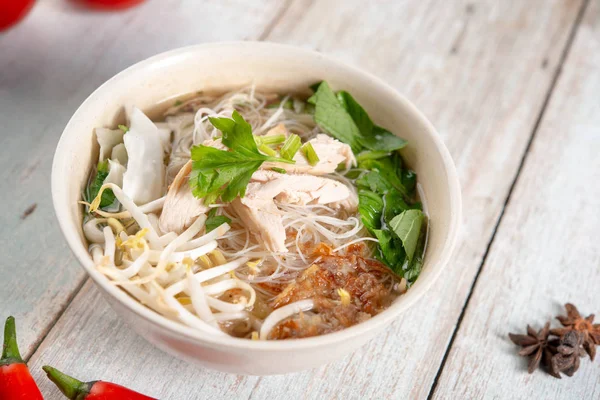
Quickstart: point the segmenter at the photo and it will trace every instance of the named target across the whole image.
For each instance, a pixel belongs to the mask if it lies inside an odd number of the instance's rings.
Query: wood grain
[[[124,382],[151,395],[175,399],[198,398],[308,399],[339,398],[426,398],[484,254],[550,85],[561,54],[582,2],[561,0],[520,2],[479,1],[472,3],[459,1],[447,2],[444,8],[434,1],[413,2],[313,1],[300,0],[292,3],[279,22],[267,31],[266,40],[290,43],[320,50],[379,75],[415,102],[439,129],[456,162],[463,187],[465,223],[453,262],[431,292],[379,337],[361,350],[336,363],[304,373],[262,378],[232,376],[185,365],[153,349],[127,329],[106,306],[93,287],[85,287],[32,358],[32,368],[40,379],[39,366],[50,362],[67,371],[79,373],[83,379],[106,379]],[[67,350],[80,354],[83,360],[68,354]]]
[[[0,146],[3,155],[0,159],[0,180],[2,228],[0,232],[3,258],[0,264],[0,319],[12,314],[17,318],[22,354],[27,358],[85,280],[85,273],[74,260],[56,224],[50,196],[50,169],[55,146],[66,123],[79,104],[100,84],[125,67],[151,55],[176,47],[207,41],[258,38],[285,4],[274,0],[247,3],[242,1],[201,2],[193,1],[170,1],[167,8],[162,0],[150,1],[139,7],[120,13],[87,12],[74,7],[70,0],[38,1],[32,12],[23,23],[0,37],[0,119],[2,123]],[[35,204],[35,209],[27,215],[26,211]]]
[[[562,303],[573,302],[584,315],[600,312],[600,248],[597,243],[600,236],[600,183],[600,27],[600,1],[591,1],[536,136],[477,284],[437,387],[434,398],[445,399],[467,398],[560,399],[600,399],[600,362],[582,358],[580,370],[571,378],[555,379],[540,371],[528,376],[525,360],[515,354],[517,349],[507,338],[508,332],[523,332],[528,323],[538,328],[558,314],[564,315]],[[554,326],[561,326],[553,319]]]

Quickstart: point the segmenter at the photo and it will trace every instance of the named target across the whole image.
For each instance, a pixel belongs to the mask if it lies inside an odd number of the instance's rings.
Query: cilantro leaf
[[[238,197],[244,197],[246,189],[252,175],[265,161],[294,163],[294,161],[264,155],[259,152],[253,136],[251,127],[238,112],[234,111],[231,119],[227,118],[210,118],[210,122],[223,133],[222,142],[231,150],[227,151],[203,145],[194,146],[191,150],[192,168],[189,181],[194,196],[205,199],[205,204],[212,204],[220,198],[224,202],[229,202]]]

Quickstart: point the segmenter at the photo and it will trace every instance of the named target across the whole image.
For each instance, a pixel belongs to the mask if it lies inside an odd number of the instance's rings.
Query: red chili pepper
[[[84,5],[101,10],[107,10],[105,11],[115,10],[119,10],[128,8],[137,5],[145,0],[75,0]]]
[[[0,360],[0,399],[5,400],[44,400],[39,390],[19,352],[16,337],[15,317],[10,316],[6,321],[4,331],[4,341],[2,357]]]
[[[26,16],[34,4],[35,0],[0,0],[0,32],[14,25]]]
[[[50,366],[44,366],[43,369],[47,375],[57,386],[66,397],[73,400],[156,400],[156,399],[146,396],[116,384],[102,381],[82,382],[65,374]]]

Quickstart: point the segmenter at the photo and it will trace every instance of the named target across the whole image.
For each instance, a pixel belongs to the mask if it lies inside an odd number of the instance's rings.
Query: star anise
[[[577,309],[573,304],[567,303],[565,306],[567,312],[567,316],[558,316],[557,318],[565,328],[552,329],[551,334],[562,337],[570,331],[579,331],[583,336],[583,346],[592,361],[594,360],[596,352],[596,345],[600,345],[600,324],[593,324],[594,318],[594,313],[585,318],[582,317]]]
[[[560,372],[564,373],[569,376],[571,376],[578,370],[580,363],[580,357],[584,357],[586,353],[582,346],[584,342],[584,335],[580,332],[574,330],[570,330],[563,335],[559,340],[551,341],[548,347],[549,351],[555,353],[548,364],[550,374],[557,378],[561,379]]]
[[[536,369],[537,369],[543,356],[544,358],[544,363],[549,365],[552,354],[548,348],[548,339],[550,332],[550,322],[547,322],[543,328],[538,332],[528,325],[527,328],[527,335],[524,335],[509,333],[510,339],[517,345],[522,347],[518,354],[522,356],[529,356],[528,372],[531,373]]]

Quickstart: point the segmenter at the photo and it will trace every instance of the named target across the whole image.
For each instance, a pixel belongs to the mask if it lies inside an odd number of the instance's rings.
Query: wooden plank
[[[569,399],[600,399],[600,362],[582,358],[580,370],[571,378],[555,379],[540,371],[528,376],[526,369],[527,361],[516,355],[517,348],[507,337],[508,332],[523,332],[527,323],[538,328],[558,314],[564,315],[563,303],[572,302],[586,315],[600,312],[599,290],[600,286],[600,215],[598,211],[600,192],[600,72],[600,1],[591,1],[536,136],[477,284],[437,386],[434,397],[442,399],[470,398]],[[554,326],[561,325],[553,319]]]
[[[425,398],[428,393],[514,177],[572,25],[581,5],[580,1],[562,1],[504,2],[484,1],[471,5],[458,1],[441,8],[434,2],[367,4],[361,1],[322,1],[312,2],[296,1],[266,38],[270,40],[297,44],[323,51],[374,72],[408,95],[431,119],[441,132],[457,163],[463,186],[465,225],[453,263],[432,291],[383,334],[363,349],[336,363],[311,371],[278,377],[253,378],[243,377],[233,383],[230,376],[199,369],[189,381],[196,382],[213,381],[222,385],[236,385],[236,397],[283,399],[328,398]],[[66,348],[84,352],[89,348],[83,339],[75,342],[69,330],[77,328],[76,338],[100,337],[127,338],[132,334],[119,323],[116,327],[109,311],[92,324],[72,325],[82,310],[100,307],[96,294],[91,290],[79,296],[33,359],[34,369],[50,360],[71,371],[83,363],[61,354]],[[157,351],[139,358],[139,351],[122,346],[123,353],[113,368],[88,369],[84,379],[98,378],[97,370],[103,378],[129,382],[130,375],[139,389],[158,390],[152,380],[177,381],[179,372],[165,369],[165,356]],[[159,365],[145,380],[134,378],[137,371],[151,362]],[[173,386],[167,398],[187,398],[190,389]],[[96,353],[107,361],[112,350],[104,349]],[[168,392],[148,392],[156,396]],[[80,303],[94,304],[85,309]]]
[[[2,122],[0,170],[0,190],[3,194],[1,212],[3,224],[0,235],[3,246],[3,260],[0,267],[0,319],[12,314],[17,317],[23,355],[28,357],[85,279],[84,273],[72,256],[56,224],[50,197],[50,169],[55,146],[66,123],[78,105],[101,83],[125,67],[151,55],[176,47],[207,41],[258,38],[286,4],[273,0],[248,3],[240,1],[201,2],[190,0],[171,3],[167,8],[162,1],[152,1],[128,11],[116,13],[92,13],[74,9],[70,1],[38,2],[32,12],[22,24],[0,37],[0,118]]]
[[[379,338],[344,360],[321,369],[291,376],[263,378],[253,393],[253,398],[399,398],[425,398],[428,393],[477,270],[525,148],[581,2],[454,2],[440,8],[438,2],[387,3],[387,7],[356,1],[316,1],[307,9],[296,3],[267,39],[302,45],[323,51],[375,73],[403,92],[421,108],[439,130],[448,146],[457,165],[463,189],[464,229],[452,263],[428,296],[422,299]]]

